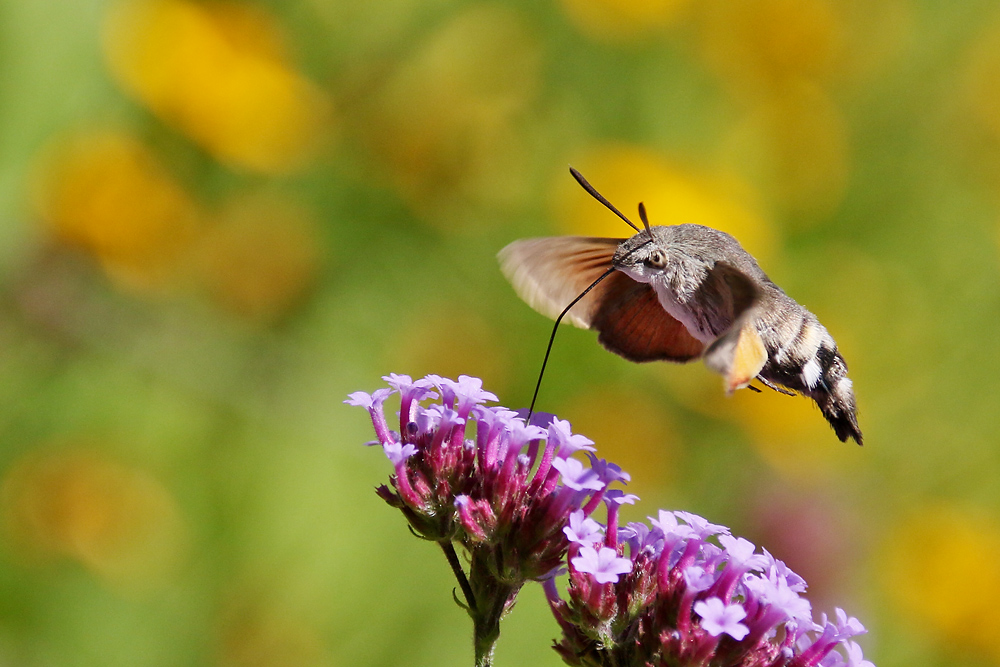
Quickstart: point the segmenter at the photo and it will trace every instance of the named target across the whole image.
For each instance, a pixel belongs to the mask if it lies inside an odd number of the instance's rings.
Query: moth
[[[730,234],[697,224],[650,226],[644,205],[639,203],[641,230],[601,195],[572,167],[572,175],[590,194],[638,232],[629,239],[568,236],[522,239],[509,244],[498,253],[501,269],[521,299],[541,314],[557,319],[542,368],[543,373],[559,322],[564,318],[577,327],[597,330],[599,342],[608,350],[634,363],[661,360],[684,363],[702,358],[707,367],[722,375],[727,394],[748,386],[755,379],[770,389],[791,395],[796,392],[813,399],[841,441],[851,438],[862,445],[852,381],[847,376],[847,365],[830,334],[814,315],[791,298],[767,276],[752,256]]]

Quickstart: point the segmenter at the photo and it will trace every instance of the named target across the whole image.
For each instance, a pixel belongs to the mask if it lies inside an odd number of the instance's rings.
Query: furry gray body
[[[771,281],[752,256],[729,234],[701,225],[686,224],[674,226],[653,226],[622,242],[614,254],[613,266],[633,279],[653,286],[662,307],[696,338],[709,345],[731,329],[738,317],[746,317],[761,337],[767,353],[767,361],[759,374],[760,378],[806,395],[814,400],[841,440],[851,437],[861,444],[862,436],[857,423],[855,402],[851,380],[847,378],[847,366],[833,338],[813,314],[793,300]],[[745,294],[730,279],[725,286],[712,275],[718,265],[730,266],[752,283],[752,294]],[[663,261],[651,266],[649,259],[656,252],[664,253]],[[739,304],[740,298],[749,300],[752,304]]]

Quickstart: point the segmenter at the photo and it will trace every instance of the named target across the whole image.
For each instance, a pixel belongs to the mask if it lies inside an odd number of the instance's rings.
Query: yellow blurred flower
[[[396,70],[374,96],[354,116],[361,137],[382,163],[394,185],[420,214],[432,222],[454,221],[464,202],[505,206],[523,196],[530,184],[524,165],[528,150],[521,128],[539,86],[540,46],[519,14],[503,5],[474,5],[453,17],[433,34]]]
[[[584,33],[596,40],[603,41],[629,40],[649,35],[674,24],[683,17],[687,8],[690,4],[690,0],[561,0],[561,4],[572,22]]]
[[[988,132],[993,142],[1000,141],[1000,41],[1000,22],[988,27],[976,40],[970,50],[964,83],[964,94],[974,119]]]
[[[877,555],[875,566],[886,597],[898,609],[917,622],[923,630],[946,645],[960,644],[987,653],[1000,661],[1000,647],[997,642],[1000,631],[1000,559],[1000,526],[994,519],[944,503],[927,507],[906,519],[887,535]]]
[[[14,544],[26,558],[43,562],[59,556],[70,556],[110,583],[131,590],[155,585],[176,566],[184,548],[183,525],[173,497],[160,482],[143,470],[120,463],[99,452],[86,449],[64,449],[42,453],[30,453],[14,463],[6,472],[0,490],[0,507]]]
[[[115,132],[76,135],[54,146],[41,161],[35,189],[35,209],[59,241],[85,250],[96,256],[107,273],[121,284],[133,288],[163,287],[176,275],[178,260],[190,245],[197,231],[199,212],[192,201],[146,146],[127,134]]]
[[[314,283],[320,264],[320,239],[315,224],[310,215],[295,203],[268,196],[251,196],[234,200],[227,205],[215,220],[215,225],[204,234],[198,249],[198,278],[214,300],[226,309],[255,321],[272,322],[293,307]]]
[[[649,150],[637,146],[609,145],[593,149],[573,161],[573,165],[609,200],[639,225],[636,207],[640,201],[645,203],[652,225],[701,224],[730,233],[767,268],[767,261],[776,254],[776,240],[770,223],[761,213],[750,187],[731,176],[703,174],[684,169]],[[568,174],[561,170],[552,195],[556,218],[565,233],[613,237],[628,237],[635,233],[582,190]]]
[[[219,160],[234,167],[266,173],[283,173],[298,167],[313,154],[328,126],[329,102],[323,92],[293,69],[283,47],[280,30],[274,18],[259,8],[235,2],[199,3],[183,0],[136,0],[116,5],[109,15],[104,43],[112,71],[123,87],[164,121],[184,133]]]
[[[574,431],[594,440],[598,455],[616,463],[633,476],[627,490],[645,498],[650,494],[663,491],[672,478],[680,454],[677,434],[662,403],[651,399],[647,390],[638,387],[604,386],[574,396],[560,406],[556,412],[559,417],[570,421]]]
[[[723,161],[754,175],[754,180],[768,196],[783,208],[794,212],[829,213],[841,202],[846,191],[850,169],[849,141],[846,123],[839,109],[821,87],[800,79],[792,82],[755,102],[741,123],[735,126],[723,143]],[[818,216],[812,215],[808,220],[818,220]]]
[[[743,94],[755,95],[800,78],[821,79],[830,76],[839,55],[843,39],[843,26],[836,4],[828,0],[710,0],[702,4],[702,48],[704,57],[727,81]]]

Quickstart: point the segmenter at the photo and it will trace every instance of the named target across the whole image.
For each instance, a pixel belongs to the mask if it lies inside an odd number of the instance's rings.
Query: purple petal
[[[600,491],[606,485],[598,477],[597,473],[591,468],[587,468],[578,459],[553,459],[552,466],[562,475],[561,480],[565,486],[577,491],[588,490]]]
[[[399,442],[383,444],[383,449],[386,455],[395,467],[417,452],[415,446],[411,444],[403,445]]]
[[[577,451],[595,451],[594,442],[584,436],[572,433],[570,421],[555,419],[548,426],[548,438],[560,458],[567,458]]]
[[[633,505],[640,498],[634,494],[626,494],[624,491],[615,489],[616,490],[610,490],[605,493],[603,499],[606,504],[611,505],[619,505],[628,504]]]

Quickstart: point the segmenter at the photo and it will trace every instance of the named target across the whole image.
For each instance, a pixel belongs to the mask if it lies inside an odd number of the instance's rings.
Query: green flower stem
[[[443,551],[451,567],[466,600],[467,609],[470,611],[476,609],[476,599],[468,580],[462,568],[453,545],[450,541],[440,541],[438,543]]]
[[[495,577],[484,558],[478,551],[473,552],[469,578],[462,568],[453,544],[449,541],[441,541],[439,544],[451,567],[466,600],[466,609],[473,621],[474,627],[475,667],[492,667],[495,647],[500,635],[500,622],[512,605],[523,583],[512,584],[502,582]]]
[[[470,570],[470,582],[478,604],[471,614],[474,624],[475,667],[492,667],[495,647],[500,635],[500,622],[513,605],[517,594],[524,582],[507,582],[500,580],[495,573],[496,568],[490,567],[488,560],[491,553],[486,550],[473,552]]]

